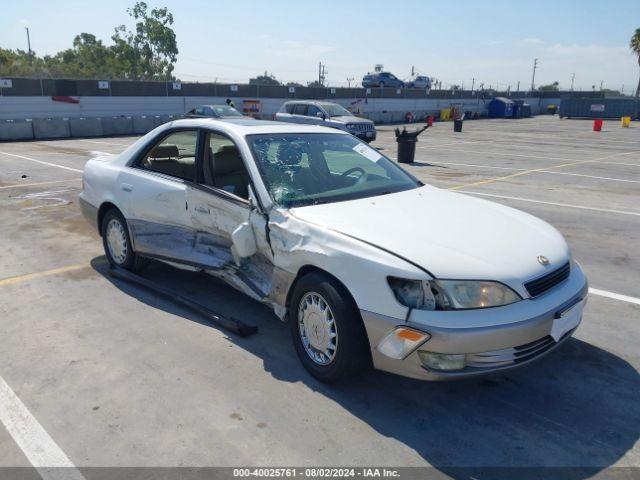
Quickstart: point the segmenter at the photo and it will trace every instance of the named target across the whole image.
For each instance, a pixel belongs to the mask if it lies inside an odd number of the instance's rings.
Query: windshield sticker
[[[376,163],[382,156],[378,151],[364,144],[360,143],[353,147],[353,150],[370,160]]]

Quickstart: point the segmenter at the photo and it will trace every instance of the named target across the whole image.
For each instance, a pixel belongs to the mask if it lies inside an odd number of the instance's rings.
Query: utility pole
[[[348,81],[348,85],[350,89],[351,87],[351,82],[356,79],[353,77],[348,77],[346,80]]]
[[[603,89],[603,80],[601,80],[600,85],[600,91],[604,90]]]
[[[472,78],[472,81],[471,92],[473,92],[475,83],[475,78]]]
[[[534,91],[535,87],[535,75],[537,67],[538,61],[538,59],[536,58],[534,59],[533,70],[531,87],[531,91]]]
[[[519,93],[520,89],[520,80],[519,82],[518,80],[517,85],[516,91],[518,91]]]
[[[30,37],[29,28],[25,26],[26,33],[27,37],[28,46],[28,50],[29,62],[31,66],[33,64],[32,59],[33,59],[30,42]]]
[[[324,85],[325,80],[327,72],[326,67],[326,65],[323,65],[322,62],[319,62],[318,78],[318,82],[320,85]]]
[[[574,89],[574,83],[575,77],[575,73],[572,73],[571,80],[571,86],[570,90],[573,91]]]

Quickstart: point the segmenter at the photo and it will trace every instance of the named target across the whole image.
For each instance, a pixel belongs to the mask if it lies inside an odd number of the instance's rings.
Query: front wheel
[[[314,272],[303,277],[296,283],[289,308],[289,316],[292,338],[297,355],[307,370],[318,380],[329,383],[337,381],[360,372],[370,364],[369,345],[362,320],[353,300],[345,288],[337,281],[328,275]]]

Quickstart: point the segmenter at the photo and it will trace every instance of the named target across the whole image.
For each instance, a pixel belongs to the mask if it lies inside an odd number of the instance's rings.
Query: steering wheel
[[[360,172],[360,176],[358,178],[356,182],[356,184],[361,182],[366,176],[367,175],[364,169],[360,167],[352,167],[346,171],[341,174],[341,178],[345,178],[352,173],[357,172],[355,171]]]

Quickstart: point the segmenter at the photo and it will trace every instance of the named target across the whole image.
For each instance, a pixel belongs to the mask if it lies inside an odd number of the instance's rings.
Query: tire
[[[367,335],[359,312],[351,296],[344,286],[329,275],[318,272],[313,272],[302,277],[295,285],[289,307],[289,320],[293,343],[299,359],[310,374],[322,382],[331,383],[356,375],[371,365],[371,359]],[[314,348],[320,344],[328,347],[324,351]],[[329,310],[328,314],[322,311],[323,302]],[[333,326],[326,318],[333,318]],[[333,342],[333,349],[329,346]]]
[[[111,266],[117,266],[132,271],[140,271],[148,264],[148,260],[141,257],[134,252],[126,221],[121,213],[117,209],[112,208],[104,215],[101,226],[101,232],[105,254]]]

